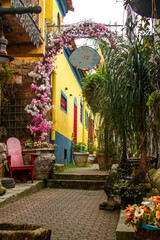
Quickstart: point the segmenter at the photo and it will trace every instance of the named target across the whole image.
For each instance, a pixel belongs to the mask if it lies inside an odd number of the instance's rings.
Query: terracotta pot
[[[76,166],[85,166],[86,165],[88,160],[89,152],[73,152],[73,159],[75,163]]]
[[[5,223],[1,223],[0,226],[0,239],[3,240],[11,239],[14,240],[25,240],[23,239],[32,240],[37,240],[35,239],[42,240],[50,240],[51,236],[51,231],[49,228],[37,225],[29,224],[17,224]]]
[[[98,164],[99,164],[99,170],[103,169],[105,165],[105,158],[104,153],[100,153],[102,154],[98,154],[96,155]]]
[[[34,179],[40,179],[38,180],[44,179],[48,179],[50,174],[53,170],[53,168],[56,158],[54,154],[55,150],[52,148],[37,148],[33,149],[27,149],[23,150],[23,153],[27,152],[39,154],[39,155],[34,161]],[[29,164],[29,156],[26,155],[24,158],[24,160],[25,164]]]

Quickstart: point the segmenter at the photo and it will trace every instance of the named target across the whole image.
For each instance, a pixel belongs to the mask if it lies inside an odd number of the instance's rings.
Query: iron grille
[[[28,138],[30,133],[27,127],[30,121],[30,118],[28,114],[25,110],[26,105],[32,100],[28,99],[10,99],[9,102],[7,111],[7,115],[6,113],[5,116],[2,120],[2,125],[7,129],[9,138],[10,137],[13,136],[19,138]]]
[[[41,33],[38,27],[38,18],[39,20],[38,14],[16,14],[16,17],[20,19],[19,20],[25,30],[29,35],[30,38],[34,45],[38,48],[40,42],[41,34]],[[10,3],[11,6],[14,7],[25,7],[39,5],[39,0],[11,0]]]

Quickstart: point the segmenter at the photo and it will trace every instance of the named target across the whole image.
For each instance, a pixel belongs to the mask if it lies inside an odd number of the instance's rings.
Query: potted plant
[[[73,159],[74,161],[76,166],[84,166],[86,165],[88,160],[89,152],[87,152],[86,148],[86,144],[82,142],[75,142],[74,139],[74,134],[72,134],[72,143]]]
[[[36,153],[40,155],[34,160],[34,179],[48,179],[51,172],[52,172],[53,166],[55,162],[56,158],[54,154],[55,152],[54,146],[55,148],[55,146],[48,142],[36,141],[30,139],[25,142],[22,143],[22,148],[24,153],[30,152],[31,153]],[[26,155],[24,159],[25,164],[28,164],[29,158],[30,157]]]
[[[117,196],[117,195],[121,197],[121,208],[124,209],[129,205],[127,204],[140,204],[143,198],[144,190],[144,184],[141,183],[137,185],[129,184],[129,182],[128,180],[120,179],[119,181],[114,184],[113,191],[113,195]]]
[[[142,202],[142,205],[138,206],[135,204],[131,206],[129,205],[124,211],[126,215],[125,222],[128,226],[132,226],[135,230],[135,240],[141,239],[146,240],[155,240],[159,239],[160,233],[160,196],[156,196],[149,198],[149,200],[150,201]]]
[[[105,155],[103,150],[101,150],[97,149],[96,152],[96,154],[97,162],[99,166],[99,170],[102,170],[105,166]]]

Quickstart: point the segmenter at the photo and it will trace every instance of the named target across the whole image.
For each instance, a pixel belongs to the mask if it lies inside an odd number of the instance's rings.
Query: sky
[[[69,11],[64,19],[64,23],[66,24],[77,23],[81,21],[88,20],[90,20],[97,23],[108,24],[113,24],[118,23],[116,24],[120,25],[124,23],[124,9],[123,5],[124,1],[122,0],[72,0],[73,5],[74,9],[74,12]]]
[[[124,1],[122,0],[72,0],[72,4],[74,8],[74,12],[70,11],[67,14],[64,18],[63,22],[65,23],[63,24],[72,24],[89,20],[96,23],[100,23],[105,25],[115,25],[113,24],[122,25],[125,23],[124,20],[125,19],[124,6],[123,7]],[[77,47],[83,45],[83,44],[87,45],[92,46],[91,40],[87,40],[81,39],[80,40],[76,40]],[[117,30],[121,35],[122,31],[122,27],[117,27],[116,29],[114,28],[110,28],[108,29],[112,31]]]

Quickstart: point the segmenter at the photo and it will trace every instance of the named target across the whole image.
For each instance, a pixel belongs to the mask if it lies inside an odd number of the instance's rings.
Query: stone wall
[[[32,98],[35,96],[34,91],[34,90],[30,88],[30,84],[31,85],[33,80],[32,77],[29,77],[28,73],[30,73],[35,67],[37,63],[36,61],[26,61],[22,59],[17,59],[10,63],[9,66],[12,70],[13,68],[13,79],[11,79],[9,83],[15,83],[16,85],[15,99],[16,98],[24,98],[22,99],[28,98]]]
[[[6,155],[7,149],[6,144],[2,143],[0,143],[0,178],[4,176],[4,164],[5,166],[7,162],[7,158]]]

